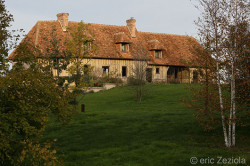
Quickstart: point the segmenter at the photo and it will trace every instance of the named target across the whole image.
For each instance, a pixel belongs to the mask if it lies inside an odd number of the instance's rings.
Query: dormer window
[[[155,55],[155,58],[162,58],[162,50],[156,50],[154,51]]]
[[[86,41],[84,44],[84,51],[90,51],[92,48],[92,42],[90,41]]]
[[[129,52],[129,44],[127,43],[121,43],[121,52]]]

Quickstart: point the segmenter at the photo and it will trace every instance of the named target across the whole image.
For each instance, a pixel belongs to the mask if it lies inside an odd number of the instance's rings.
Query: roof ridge
[[[92,23],[84,22],[82,23],[89,24],[103,26],[119,27],[127,27],[124,25],[116,25],[104,24]],[[69,21],[69,23],[79,23],[81,22],[73,21]]]
[[[137,31],[140,33],[154,34],[157,35],[162,35],[175,36],[187,37],[191,37],[192,36],[184,35],[173,34],[161,33],[153,32],[149,32]]]
[[[185,35],[173,34],[163,33],[153,32],[149,32],[137,31],[140,33],[152,34],[157,35],[163,35],[174,36],[185,37],[189,37],[194,38],[193,36]],[[126,27],[126,25],[117,25],[103,24],[93,23],[83,22],[84,24],[88,24],[100,26],[104,26],[115,27]],[[58,20],[38,20],[37,23],[40,22],[58,22]],[[81,23],[78,21],[69,21],[69,23]]]
[[[191,36],[187,35],[171,34],[163,33],[153,32],[149,32],[137,31],[140,33],[152,34],[157,35],[161,35],[174,36],[185,37],[189,37],[194,38]],[[84,24],[88,24],[100,26],[104,26],[115,27],[126,27],[126,25],[117,25],[103,24],[93,23],[83,22]],[[37,21],[37,23],[40,22],[59,22],[56,20],[41,20]],[[81,23],[78,21],[69,21],[69,23]]]
[[[59,22],[56,20],[38,20],[37,23],[40,22]]]

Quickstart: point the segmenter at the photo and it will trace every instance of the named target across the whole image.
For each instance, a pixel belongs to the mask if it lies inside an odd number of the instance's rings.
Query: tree
[[[6,57],[8,56],[9,47],[8,44],[8,40],[11,36],[10,31],[9,33],[8,29],[11,25],[10,24],[13,20],[13,16],[7,11],[4,3],[6,2],[4,0],[0,0],[0,76],[4,74],[5,74],[6,69],[8,68],[7,63]]]
[[[239,75],[237,71],[242,66],[237,62],[242,60],[242,58],[247,61],[247,57],[241,56],[246,48],[245,46],[246,30],[246,26],[243,25],[247,23],[249,16],[249,10],[248,5],[249,7],[248,1],[242,0],[228,0],[223,3],[226,11],[228,11],[227,14],[223,18],[223,24],[222,25],[225,30],[224,49],[226,54],[226,58],[228,62],[226,66],[227,70],[230,74],[229,80],[231,88],[231,103],[230,110],[229,127],[228,131],[229,135],[228,140],[229,138],[229,146],[235,146],[236,120],[236,88],[235,84],[237,75]]]
[[[70,59],[70,64],[67,68],[67,70],[70,76],[68,80],[69,83],[74,83],[75,86],[71,87],[72,89],[73,87],[72,92],[75,96],[71,102],[75,109],[78,103],[76,97],[80,94],[82,94],[83,89],[89,86],[84,81],[84,75],[88,74],[90,69],[91,69],[89,65],[87,65],[96,50],[96,45],[94,42],[94,34],[91,34],[91,33],[88,28],[89,24],[85,24],[81,22],[76,26],[67,29],[69,32],[65,42],[67,55]]]
[[[215,83],[216,77],[216,61],[214,60],[209,52],[209,43],[204,42],[202,47],[196,43],[190,40],[189,42],[193,45],[194,50],[197,57],[190,62],[189,65],[194,68],[196,68],[195,72],[197,72],[199,76],[199,84],[192,85],[191,83],[188,87],[188,88],[191,93],[192,97],[191,96],[192,100],[184,100],[187,105],[187,106],[192,108],[192,109],[196,110],[195,116],[200,123],[201,126],[206,130],[211,130],[217,127],[218,121],[216,117],[219,117],[218,112],[220,111],[218,103],[218,99],[219,97],[217,93],[218,91]]]
[[[44,64],[48,64],[48,66],[47,66],[50,70],[53,75],[53,73],[54,69],[56,72],[56,79],[58,86],[63,87],[66,78],[62,77],[60,77],[60,75],[62,72],[62,71],[66,70],[70,62],[70,58],[67,54],[64,47],[64,41],[57,35],[56,31],[57,31],[56,27],[52,27],[52,30],[50,34],[51,39],[45,38],[44,39],[47,47],[46,50],[46,54],[44,58]]]
[[[236,113],[236,106],[235,93],[236,95],[235,82],[236,61],[238,58],[239,52],[236,47],[236,43],[234,47],[229,47],[229,41],[234,41],[237,43],[239,35],[236,36],[232,31],[232,25],[238,27],[240,21],[242,23],[248,21],[248,8],[247,1],[243,0],[198,0],[199,4],[198,8],[202,11],[201,16],[196,23],[198,27],[199,34],[202,43],[204,47],[211,56],[215,59],[216,65],[216,70],[215,70],[218,95],[219,105],[221,116],[222,127],[224,136],[225,146],[228,147],[235,146],[235,135]],[[230,100],[229,97],[223,94],[223,88],[230,93]],[[231,82],[228,89],[226,85],[221,86],[222,82]],[[226,125],[228,123],[228,131]],[[231,76],[227,78],[226,75]]]
[[[54,114],[60,122],[67,122],[67,121],[71,114],[70,108],[68,104],[69,97],[67,93],[61,91],[55,83],[54,79],[49,70],[48,70],[41,65],[36,57],[40,53],[38,49],[27,42],[22,42],[15,51],[15,64],[12,70],[8,72],[6,76],[1,79],[0,86],[0,161],[1,165],[42,165],[46,164],[55,165],[60,161],[55,156],[56,151],[51,146],[53,142],[48,141],[47,143],[40,142],[40,138],[44,131],[50,114]]]
[[[67,59],[66,52],[59,47],[63,45],[63,43],[62,39],[59,38],[56,33],[57,30],[56,27],[52,27],[52,30],[50,35],[51,37],[50,41],[49,39],[45,39],[46,42],[47,40],[46,58],[48,59],[50,67],[51,72],[53,69],[56,70],[56,77],[59,78],[60,74],[63,71],[61,70],[66,70],[67,66],[69,63]]]
[[[0,18],[1,22],[0,27],[0,90],[0,165],[56,165],[59,161],[55,156],[56,151],[51,147],[53,142],[49,141],[41,143],[39,137],[41,137],[46,126],[50,114],[54,114],[60,122],[67,122],[71,114],[70,108],[68,104],[69,97],[67,92],[61,91],[55,83],[54,79],[48,70],[41,65],[36,57],[42,56],[40,51],[26,40],[24,41],[16,48],[14,61],[16,63],[11,71],[8,71],[8,66],[6,65],[9,46],[9,42],[12,38],[11,34],[7,29],[13,19],[6,9],[3,0],[0,0]]]
[[[69,29],[69,34],[67,37],[66,43],[67,51],[67,56],[71,57],[70,58],[71,63],[67,70],[71,75],[72,80],[75,84],[76,89],[79,89],[84,85],[80,84],[84,81],[82,81],[84,73],[85,73],[86,67],[85,65],[90,61],[92,56],[95,51],[96,47],[95,48],[94,40],[93,36],[88,29],[89,25],[85,24],[81,21],[77,26],[70,28]],[[88,60],[86,61],[83,60]]]
[[[235,99],[238,104],[239,107],[237,109],[242,113],[240,114],[238,113],[237,117],[237,121],[241,123],[241,125],[245,125],[243,126],[249,125],[250,117],[249,115],[250,113],[248,108],[247,110],[245,106],[249,103],[249,91],[250,93],[249,85],[250,81],[249,80],[249,68],[250,64],[249,57],[249,50],[250,44],[249,35],[250,37],[248,26],[249,28],[249,24],[247,22],[243,22],[238,24],[237,28],[233,26],[232,29],[232,36],[233,36],[237,37],[236,41],[237,41],[236,45],[234,43],[235,39],[231,39],[228,41],[231,41],[232,45],[233,46],[237,46],[237,59],[235,59],[235,87],[236,91],[235,95]]]
[[[146,71],[148,64],[149,57],[148,55],[148,51],[140,44],[134,47],[136,47],[136,52],[134,53],[132,53],[134,61],[134,65],[132,69],[132,78],[134,83],[133,83],[136,87],[136,98],[137,102],[141,102],[143,93],[143,88],[146,82]]]

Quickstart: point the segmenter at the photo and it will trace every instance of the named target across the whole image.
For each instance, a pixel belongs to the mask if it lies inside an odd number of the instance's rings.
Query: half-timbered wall
[[[103,75],[103,68],[104,66],[109,68],[109,74],[117,77],[122,79],[122,80],[126,81],[129,76],[133,75],[134,66],[135,64],[134,60],[122,60],[102,59],[84,59],[83,62],[86,65],[93,67],[92,74],[98,77],[102,77]],[[194,81],[193,78],[194,68],[183,68],[185,67],[179,68],[166,66],[162,66],[148,65],[147,68],[151,68],[152,70],[152,82],[170,82],[175,80],[179,83],[191,83]],[[126,77],[122,76],[122,68],[126,66]],[[63,72],[59,75],[63,77],[68,75],[69,74],[65,71],[61,71]],[[53,70],[53,74],[57,76],[56,70]]]

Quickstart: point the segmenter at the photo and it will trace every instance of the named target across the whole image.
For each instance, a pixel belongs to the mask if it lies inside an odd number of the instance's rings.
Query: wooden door
[[[146,79],[148,82],[152,82],[152,68],[147,68],[146,71]]]

